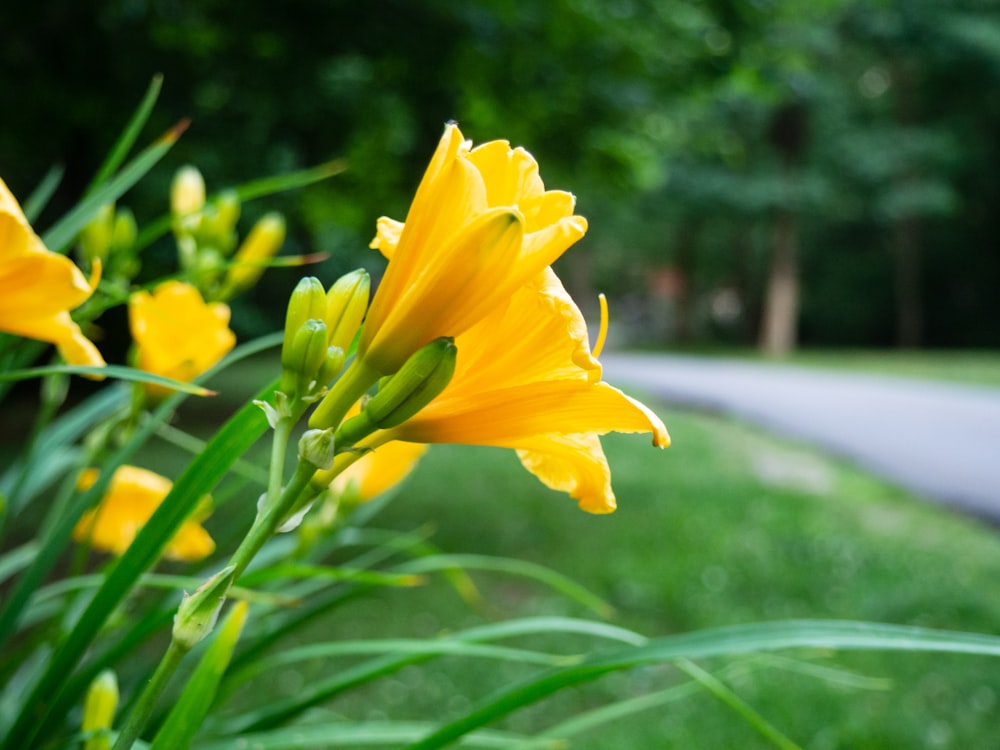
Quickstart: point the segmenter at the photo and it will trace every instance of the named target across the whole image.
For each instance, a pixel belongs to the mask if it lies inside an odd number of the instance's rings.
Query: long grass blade
[[[464,717],[445,725],[422,740],[407,746],[407,750],[429,750],[445,746],[475,729],[565,688],[591,681],[611,672],[686,658],[699,658],[802,648],[857,650],[924,651],[1000,657],[1000,637],[969,633],[961,633],[873,623],[826,621],[787,621],[720,628],[654,639],[644,645],[625,649],[611,649],[593,653],[578,666],[549,671],[521,683],[483,703]]]
[[[162,74],[155,74],[152,79],[143,97],[126,126],[114,145],[85,193],[89,194],[102,184],[118,169],[133,146],[151,114],[159,95],[162,86],[163,78]]]
[[[62,252],[67,248],[81,230],[97,213],[101,207],[116,200],[142,178],[172,148],[189,123],[182,121],[131,160],[117,175],[90,193],[48,230],[43,234],[41,239],[47,248],[54,252]]]
[[[220,480],[237,456],[241,455],[266,431],[267,423],[263,412],[251,403],[246,405],[219,430],[204,453],[197,457],[176,481],[171,491],[138,534],[133,544],[110,568],[103,584],[54,654],[49,668],[25,703],[24,709],[4,747],[9,748],[26,746],[35,733],[49,729],[44,721],[65,682],[65,675],[71,672],[108,616],[131,589],[141,574],[155,562],[180,525],[192,512],[200,498]],[[58,537],[67,540],[78,515],[71,514],[60,524]],[[155,415],[126,446],[134,450],[134,442],[141,435],[142,441],[152,432],[158,420]],[[110,481],[110,472],[104,472],[85,497],[91,501],[90,492],[103,491],[101,477]],[[161,408],[174,408],[183,394],[177,394],[166,401]],[[268,398],[276,385],[276,381],[259,393],[258,398]],[[31,591],[37,586],[37,580],[32,580]]]
[[[29,223],[33,224],[47,205],[62,179],[65,169],[62,165],[55,165],[50,168],[36,188],[22,204],[22,210]]]
[[[207,396],[216,395],[214,391],[189,382],[180,381],[133,368],[116,365],[108,365],[101,367],[70,365],[52,365],[11,371],[0,373],[0,381],[17,381],[57,374],[71,374],[106,377],[127,381],[160,385],[181,392],[199,396]]]

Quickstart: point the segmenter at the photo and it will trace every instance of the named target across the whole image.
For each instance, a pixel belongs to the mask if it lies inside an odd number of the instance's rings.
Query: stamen
[[[608,329],[609,314],[608,313],[608,305],[606,297],[602,292],[598,296],[600,308],[600,326],[596,342],[593,348],[592,354],[595,358],[599,357],[605,343]]]

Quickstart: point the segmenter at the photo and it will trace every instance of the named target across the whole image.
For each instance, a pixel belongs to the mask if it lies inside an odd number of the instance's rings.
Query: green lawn
[[[721,625],[790,618],[837,618],[992,632],[1000,621],[1000,540],[993,529],[942,510],[807,448],[783,442],[727,419],[662,410],[676,444],[663,453],[648,447],[644,436],[612,436],[605,440],[621,509],[601,518],[584,514],[568,499],[545,489],[520,467],[511,451],[436,446],[375,525],[398,530],[433,530],[432,542],[447,552],[474,552],[534,561],[571,576],[614,606],[616,623],[651,636]],[[802,748],[999,748],[1000,662],[969,657],[893,653],[843,654],[811,652],[702,663]],[[487,602],[486,611],[476,611],[440,578],[421,588],[387,591],[345,607],[314,629],[316,639],[430,635],[492,619],[542,614],[588,615],[584,608],[531,582],[496,574],[475,574]],[[432,667],[411,667],[372,688],[331,702],[330,711],[354,718],[440,719],[462,713],[477,699],[524,673],[520,666],[446,659]],[[702,690],[577,738],[573,748],[751,748],[772,746],[731,710]],[[657,667],[619,675],[557,697],[514,715],[502,727],[536,732],[570,714],[685,682],[677,670]],[[300,681],[288,674],[273,681],[278,693],[293,693]]]

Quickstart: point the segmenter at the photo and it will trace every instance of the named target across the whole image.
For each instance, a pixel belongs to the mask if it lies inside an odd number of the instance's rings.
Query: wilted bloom
[[[473,149],[455,125],[449,125],[423,178],[404,224],[382,217],[372,245],[391,258],[362,329],[358,354],[367,367],[383,375],[395,372],[412,353],[435,338],[460,335],[483,318],[584,235],[587,225],[585,218],[573,215],[575,199],[570,193],[545,189],[534,158],[522,148],[511,148],[507,141],[492,141]]]
[[[451,384],[417,415],[380,437],[422,443],[458,443],[516,448],[522,463],[544,483],[577,499],[582,509],[592,512],[611,512],[615,507],[609,468],[597,435],[611,431],[652,433],[654,446],[669,446],[669,437],[662,421],[644,405],[601,381],[601,366],[590,350],[585,320],[553,272],[549,269],[515,292],[508,303],[457,338],[458,362]]]
[[[128,548],[141,528],[149,519],[172,488],[172,482],[163,476],[141,468],[126,465],[118,468],[112,478],[105,496],[97,507],[85,513],[74,529],[74,539],[88,542],[94,548],[120,555]],[[206,558],[214,549],[214,542],[200,523],[201,518],[186,519],[168,545],[164,553],[167,558],[184,561],[194,561]],[[78,489],[86,490],[97,480],[99,473],[97,469],[88,469],[82,473],[78,482]]]
[[[137,366],[144,371],[181,381],[189,382],[218,362],[235,344],[235,334],[229,329],[230,311],[228,306],[222,303],[206,303],[196,288],[184,282],[167,281],[156,288],[153,293],[139,292],[132,295],[129,302],[130,329],[138,351]],[[157,395],[170,394],[169,390],[159,386],[147,385],[148,392]]]
[[[90,282],[68,258],[49,251],[31,228],[20,207],[4,182],[0,179],[0,331],[55,344],[63,358],[70,364],[94,366],[104,366],[105,362],[94,344],[82,334],[79,326],[71,319],[69,311],[81,305],[93,292],[100,274],[100,263],[95,263],[93,276]]]

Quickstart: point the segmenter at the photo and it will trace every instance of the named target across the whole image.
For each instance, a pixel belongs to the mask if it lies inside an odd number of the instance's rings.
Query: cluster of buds
[[[207,299],[224,301],[249,288],[257,281],[271,259],[279,250],[285,238],[285,222],[280,213],[272,212],[261,217],[239,247],[236,228],[241,212],[241,202],[235,191],[227,190],[208,200],[204,179],[196,167],[186,166],[179,169],[172,182],[170,200],[174,235],[177,243],[180,265]]]
[[[326,385],[342,370],[346,353],[355,337],[367,310],[370,288],[370,278],[365,270],[356,270],[338,279],[327,292],[316,277],[303,277],[292,293],[287,310],[284,339],[281,356],[282,374],[279,389],[291,404],[307,404],[313,402],[324,393]],[[303,407],[293,407],[293,413],[300,413]]]
[[[91,267],[98,262],[102,267],[104,280],[127,289],[128,282],[139,273],[140,263],[136,251],[137,225],[133,213],[126,207],[116,208],[114,204],[107,204],[100,208],[96,215],[80,232],[77,239],[79,256],[86,266]]]

